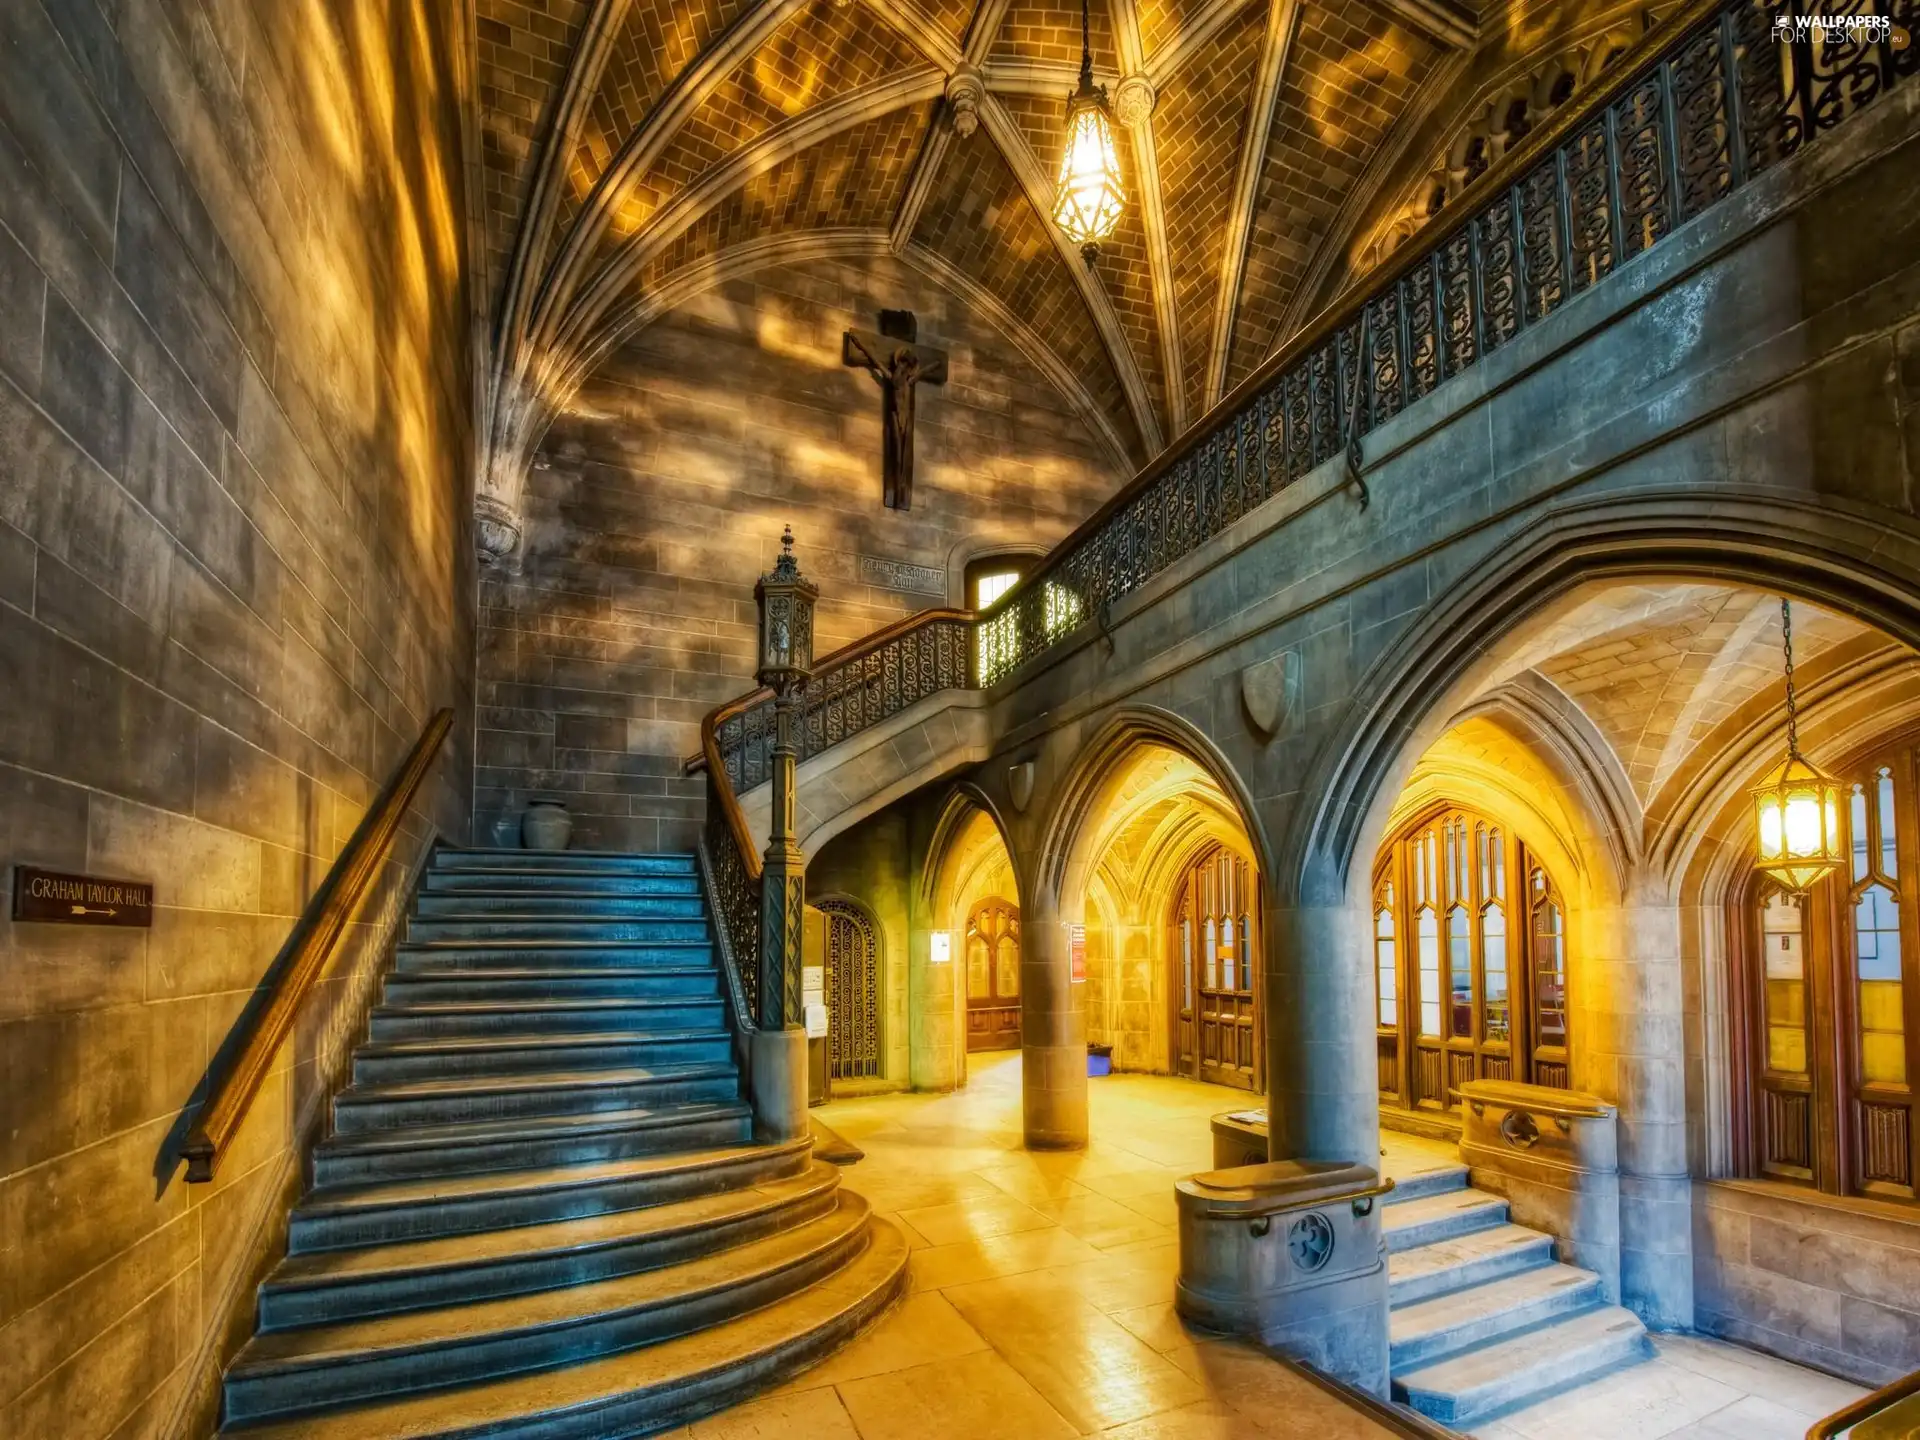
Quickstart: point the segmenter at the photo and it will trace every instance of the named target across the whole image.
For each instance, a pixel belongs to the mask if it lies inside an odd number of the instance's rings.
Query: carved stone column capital
[[[1114,95],[1114,112],[1121,125],[1131,128],[1151,117],[1158,98],[1152,84],[1145,74],[1135,73],[1122,78],[1116,85]]]
[[[518,546],[522,532],[521,521],[514,508],[496,495],[483,493],[476,496],[473,511],[475,541],[479,561],[484,567],[503,563]]]
[[[976,68],[963,62],[948,78],[945,89],[945,96],[950,108],[953,128],[956,134],[963,138],[971,136],[979,125],[978,108],[986,94],[983,76]]]

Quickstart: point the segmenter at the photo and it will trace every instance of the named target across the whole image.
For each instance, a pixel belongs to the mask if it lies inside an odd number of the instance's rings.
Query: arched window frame
[[[1564,903],[1546,865],[1500,819],[1445,800],[1426,808],[1383,844],[1374,872],[1371,937],[1375,985],[1379,1080],[1383,1104],[1452,1112],[1460,1085],[1470,1078],[1522,1079],[1563,1089],[1570,1085],[1569,1041],[1542,1045],[1540,1016],[1535,1007],[1534,903],[1528,880],[1538,872],[1561,919],[1557,938],[1563,978],[1573,964]],[[1381,971],[1383,909],[1391,915],[1395,990],[1389,1019]],[[1456,981],[1463,972],[1469,981],[1463,996]]]
[[[1830,1194],[1915,1203],[1920,1191],[1920,933],[1915,914],[1920,905],[1920,740],[1910,735],[1860,751],[1831,768],[1842,788],[1843,865],[1799,898],[1800,1026],[1787,1025],[1786,969],[1778,960],[1784,930],[1767,910],[1781,893],[1773,882],[1753,871],[1731,894],[1727,933],[1734,975],[1735,1159],[1739,1173],[1806,1186]],[[1802,1050],[1798,1071],[1792,1066],[1795,1039]]]

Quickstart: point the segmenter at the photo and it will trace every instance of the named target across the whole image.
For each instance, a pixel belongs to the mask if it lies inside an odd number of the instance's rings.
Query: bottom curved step
[[[907,1244],[893,1224],[876,1217],[868,1219],[868,1244],[844,1266],[794,1294],[710,1328],[578,1364],[430,1393],[222,1430],[260,1440],[553,1440],[608,1440],[645,1435],[736,1403],[822,1359],[872,1321],[900,1294],[906,1274]]]

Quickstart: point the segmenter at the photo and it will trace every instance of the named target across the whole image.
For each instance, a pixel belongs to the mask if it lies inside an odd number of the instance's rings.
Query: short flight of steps
[[[707,909],[693,857],[442,850],[433,860],[347,1087],[335,1098],[333,1133],[316,1148],[314,1185],[291,1216],[289,1254],[260,1288],[257,1332],[225,1375],[225,1433],[323,1440],[429,1436],[614,1437],[641,1434],[720,1408],[823,1356],[884,1309],[903,1283],[905,1243],[800,1142],[757,1143],[733,1055]]]
[[[1389,1249],[1391,1370],[1393,1398],[1448,1426],[1467,1426],[1652,1354],[1644,1327],[1630,1311],[1606,1301],[1597,1274],[1555,1261],[1552,1236],[1510,1223],[1506,1200],[1468,1187],[1465,1165],[1438,1166],[1397,1182],[1381,1217]]]

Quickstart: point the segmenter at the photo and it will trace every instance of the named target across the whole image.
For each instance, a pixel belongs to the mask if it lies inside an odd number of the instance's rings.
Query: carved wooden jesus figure
[[[883,403],[883,466],[884,502],[888,508],[910,510],[913,477],[915,393],[918,384],[945,384],[948,377],[948,357],[944,351],[916,345],[917,323],[912,311],[881,311],[879,334],[851,329],[843,334],[843,364],[866,368],[880,386]]]

